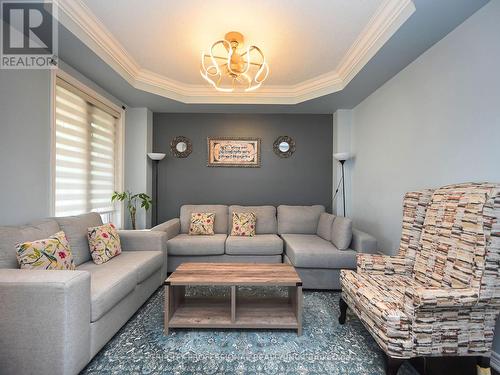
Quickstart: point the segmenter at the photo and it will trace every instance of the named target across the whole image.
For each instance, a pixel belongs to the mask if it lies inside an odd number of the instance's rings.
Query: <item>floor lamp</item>
[[[336,197],[338,193],[340,185],[340,183],[342,183],[342,187],[343,207],[343,214],[344,218],[346,215],[345,194],[345,180],[344,178],[345,174],[344,169],[344,165],[345,161],[351,159],[353,155],[350,153],[346,152],[342,152],[340,153],[336,153],[332,156],[339,162],[340,162],[341,166],[342,175],[336,190],[335,193],[333,201]]]
[[[148,157],[153,161],[153,178],[154,190],[153,217],[153,221],[152,225],[154,226],[158,224],[158,166],[159,162],[165,158],[166,154],[164,153],[147,153]]]

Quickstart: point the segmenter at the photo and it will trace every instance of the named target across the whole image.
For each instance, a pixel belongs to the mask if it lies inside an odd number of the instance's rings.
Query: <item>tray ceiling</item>
[[[121,0],[118,7],[115,2],[97,0],[59,0],[59,18],[62,23],[135,88],[186,103],[294,104],[342,90],[416,9],[411,0],[278,0],[271,1],[215,0],[209,2],[201,0],[150,0],[146,2],[138,0]],[[217,93],[199,74],[200,53],[230,30],[242,31],[248,41],[262,48],[270,67],[270,76],[261,88],[251,93]]]

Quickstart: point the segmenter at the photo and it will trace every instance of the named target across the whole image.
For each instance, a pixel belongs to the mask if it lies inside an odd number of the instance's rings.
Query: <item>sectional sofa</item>
[[[119,231],[123,253],[101,265],[94,264],[91,259],[87,237],[87,228],[102,224],[100,214],[91,213],[79,216],[45,219],[25,226],[13,227],[0,227],[0,374],[76,374],[84,367],[164,281],[166,274],[166,235],[161,232],[137,231]],[[16,243],[47,238],[60,230],[64,231],[69,241],[77,268],[73,271],[49,270],[22,270],[18,268],[15,252]]]
[[[158,231],[167,233],[168,265],[168,272],[173,272],[182,262],[248,262],[277,263],[286,262],[294,265],[302,279],[304,288],[313,289],[340,289],[339,281],[340,269],[356,269],[356,252],[373,253],[378,249],[375,238],[366,233],[353,229],[351,220],[325,213],[325,206],[290,206],[282,205],[278,207],[270,206],[183,205],[180,210],[180,217],[172,219],[153,228],[152,231]],[[230,236],[233,212],[252,212],[256,214],[256,235],[252,237]],[[194,236],[188,234],[192,212],[215,212],[214,235]]]

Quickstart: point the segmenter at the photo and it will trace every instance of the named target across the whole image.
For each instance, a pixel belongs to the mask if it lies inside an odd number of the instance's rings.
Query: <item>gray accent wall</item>
[[[216,114],[189,114],[155,113],[153,117],[153,148],[155,152],[165,152],[169,156],[159,164],[159,222],[178,216],[180,206],[184,204],[197,204],[208,203],[254,205],[268,204],[272,205],[287,204],[307,205],[322,204],[331,209],[332,173],[332,115],[282,115]],[[243,168],[207,167],[207,136],[259,137],[262,139],[261,168]],[[289,159],[283,159],[274,154],[272,146],[275,139],[282,134],[293,137],[296,142],[296,152]],[[188,158],[180,159],[172,157],[170,153],[170,142],[172,138],[181,135],[191,139],[193,144],[193,152]]]
[[[352,145],[356,155],[352,168],[352,215],[356,226],[368,231],[377,237],[382,252],[392,254],[396,251],[401,233],[402,199],[404,193],[411,190],[437,187],[447,184],[469,181],[483,181],[500,182],[500,44],[498,38],[500,34],[500,1],[491,1],[456,29],[356,107],[353,114]],[[500,332],[496,332],[494,363],[500,369]]]

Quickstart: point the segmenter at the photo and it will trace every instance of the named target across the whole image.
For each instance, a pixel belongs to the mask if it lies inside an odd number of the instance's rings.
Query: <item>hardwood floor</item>
[[[475,358],[466,358],[463,357],[459,358],[427,358],[425,361],[420,358],[412,360],[411,363],[421,375],[441,375],[445,374],[462,375],[476,375],[476,362]],[[491,375],[500,375],[499,373],[492,368]],[[425,371],[425,367],[427,367],[427,371]]]

